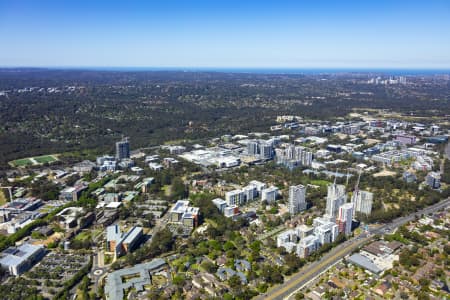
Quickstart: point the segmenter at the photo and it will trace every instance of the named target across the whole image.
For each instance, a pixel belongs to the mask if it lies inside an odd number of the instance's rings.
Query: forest
[[[332,120],[346,115],[356,108],[376,108],[421,115],[444,116],[450,114],[450,81],[432,77],[428,78],[418,77],[409,78],[410,84],[391,86],[367,84],[367,79],[374,74],[264,74],[205,72],[143,71],[138,72],[79,70],[17,69],[0,69],[0,166],[5,168],[8,161],[28,156],[55,153],[75,152],[85,150],[95,153],[112,152],[115,141],[124,136],[130,137],[133,148],[153,146],[171,140],[200,140],[225,134],[246,133],[252,131],[267,131],[269,126],[274,124],[277,115],[286,114],[298,115],[310,119]]]

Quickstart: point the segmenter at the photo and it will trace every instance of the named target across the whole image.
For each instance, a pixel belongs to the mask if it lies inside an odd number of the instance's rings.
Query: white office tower
[[[330,185],[328,185],[327,200],[326,205],[326,210],[325,214],[327,218],[331,221],[335,221],[338,214],[339,207],[346,202],[346,198],[345,187],[344,185],[339,185],[334,183]]]
[[[293,215],[298,213],[301,211],[306,210],[307,205],[305,197],[306,195],[306,187],[302,185],[298,185],[296,186],[291,186],[289,189],[289,201],[288,206],[290,214]]]
[[[338,221],[339,231],[340,233],[344,233],[346,235],[350,235],[351,233],[352,224],[353,208],[353,204],[351,203],[346,203],[342,205],[341,205],[339,209]]]
[[[353,213],[355,216],[356,212],[358,212],[363,213],[370,216],[371,212],[373,203],[373,193],[365,191],[357,190],[355,190],[352,196],[352,202],[354,209]]]

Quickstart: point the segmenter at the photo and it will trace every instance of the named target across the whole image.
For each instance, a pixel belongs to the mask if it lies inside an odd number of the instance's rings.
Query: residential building
[[[352,225],[353,209],[353,203],[345,203],[339,207],[339,213],[337,223],[338,221],[339,231],[340,233],[344,233],[346,235],[350,235],[351,233]]]
[[[225,199],[228,206],[235,206],[233,205],[239,206],[245,202],[245,195],[243,191],[239,189],[235,190],[229,191],[225,193]]]
[[[261,201],[266,201],[269,203],[275,202],[278,196],[278,188],[273,186],[270,187],[262,190],[261,195]]]
[[[227,202],[224,200],[220,198],[217,198],[212,200],[213,204],[217,207],[220,212],[223,213],[225,209],[227,206]]]
[[[305,200],[306,192],[306,187],[302,185],[299,185],[295,186],[291,186],[289,189],[289,199],[288,204],[289,212],[291,215],[296,214],[302,211],[306,210],[307,206],[306,199]]]
[[[353,194],[352,197],[352,201],[354,209],[354,215],[358,212],[363,214],[370,215],[371,213],[373,202],[373,193],[356,189]]]
[[[235,205],[233,205],[225,207],[223,212],[225,217],[232,217],[238,214],[239,214],[239,207]]]
[[[334,183],[329,185],[328,185],[327,189],[326,210],[325,214],[328,219],[329,217],[329,220],[334,221],[336,218],[338,214],[339,207],[346,202],[346,198],[345,187],[344,185],[339,185]]]
[[[310,235],[300,240],[299,244],[297,245],[297,249],[296,251],[297,255],[301,258],[305,258],[309,256],[309,255],[317,250],[319,246],[319,239],[318,237],[314,235]]]
[[[436,189],[440,188],[441,184],[440,183],[441,177],[439,173],[437,172],[429,172],[426,177],[426,181],[427,185],[434,189]]]

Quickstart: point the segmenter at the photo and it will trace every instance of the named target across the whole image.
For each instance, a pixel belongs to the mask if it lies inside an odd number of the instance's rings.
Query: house
[[[391,287],[391,283],[387,281],[384,281],[384,282],[377,286],[374,290],[374,292],[381,296],[385,296],[388,291],[389,291]]]

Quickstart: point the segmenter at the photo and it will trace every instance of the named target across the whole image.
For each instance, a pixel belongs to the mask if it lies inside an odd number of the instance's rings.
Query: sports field
[[[20,159],[12,161],[11,164],[13,164],[13,166],[20,167],[29,165],[33,165],[33,162],[28,158],[23,158],[25,159]]]
[[[41,164],[45,163],[49,163],[57,161],[58,159],[52,155],[43,155],[45,156],[34,157],[32,158],[36,161]]]
[[[46,163],[51,163],[59,160],[58,159],[55,155],[44,155],[42,156],[30,157],[28,158],[18,159],[10,162],[9,164],[14,167],[22,167],[36,165],[40,165]]]

